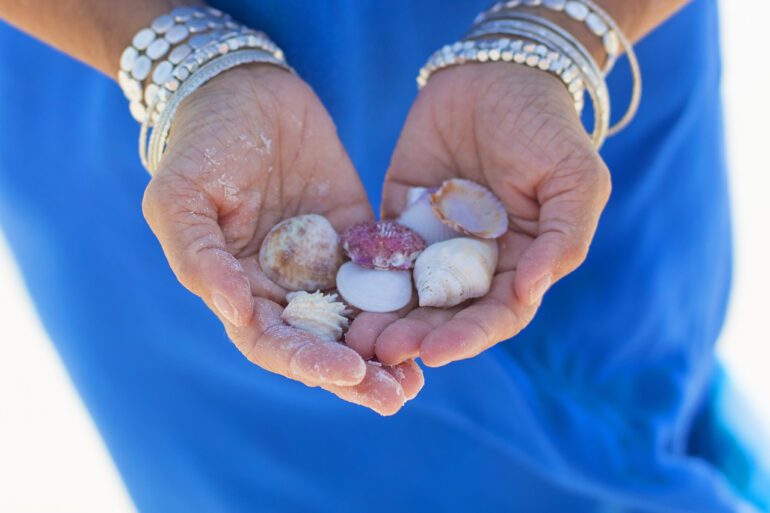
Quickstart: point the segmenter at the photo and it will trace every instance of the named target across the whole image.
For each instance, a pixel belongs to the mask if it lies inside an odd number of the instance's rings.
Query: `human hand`
[[[331,120],[312,90],[297,77],[273,66],[242,66],[220,75],[191,95],[177,111],[165,155],[146,191],[143,206],[146,219],[159,240],[176,276],[184,286],[203,299],[222,321],[230,338],[248,359],[259,366],[311,386],[319,386],[348,401],[363,405],[385,415],[393,414],[419,391],[423,382],[422,373],[414,361],[405,361],[391,368],[365,362],[356,352],[342,344],[324,341],[284,324],[280,316],[287,291],[270,281],[260,270],[257,257],[264,235],[281,220],[310,212],[326,216],[336,229],[373,218],[363,187],[339,140]]]
[[[427,366],[438,366],[476,355],[495,344],[515,335],[531,321],[547,288],[578,267],[585,258],[599,218],[611,192],[609,172],[590,141],[575,112],[571,97],[558,79],[543,72],[506,63],[460,65],[435,74],[421,92],[411,110],[394,153],[383,191],[382,218],[395,218],[405,207],[407,190],[412,186],[432,187],[454,177],[469,179],[489,187],[501,200],[509,214],[509,231],[499,240],[500,258],[489,294],[450,309],[408,307],[403,311],[390,314],[363,313],[354,321],[345,340],[365,357],[377,356],[382,363],[396,364],[419,356]]]

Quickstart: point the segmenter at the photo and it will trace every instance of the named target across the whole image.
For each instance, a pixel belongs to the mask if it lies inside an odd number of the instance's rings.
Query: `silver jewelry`
[[[282,52],[266,35],[243,26],[233,21],[230,16],[215,8],[194,6],[177,8],[155,19],[150,26],[139,31],[121,55],[118,82],[129,101],[130,112],[137,121],[143,122],[148,115],[157,120],[158,112],[148,109],[151,99],[169,85],[173,89],[172,79],[183,80],[180,76],[190,75],[179,69],[179,65],[195,51],[207,46],[231,41],[235,36],[248,39],[235,45],[239,48],[245,47],[258,48],[273,55],[279,60],[284,60]],[[159,110],[163,108],[163,103],[158,103]]]
[[[594,143],[598,148],[602,145],[608,131],[610,112],[609,94],[602,74],[595,61],[580,43],[565,31],[561,33],[555,32],[546,27],[528,20],[523,12],[520,19],[516,14],[510,14],[511,18],[493,20],[479,24],[466,36],[467,40],[487,36],[514,36],[524,38],[546,46],[561,54],[577,68],[579,78],[574,79],[585,85],[594,106]],[[574,99],[582,104],[584,93],[583,88],[577,90],[571,85],[567,85]]]
[[[285,62],[262,50],[254,49],[237,50],[218,55],[204,63],[191,74],[171,96],[165,108],[160,114],[151,135],[148,148],[147,138],[150,128],[150,118],[146,118],[142,124],[139,141],[139,153],[143,164],[150,174],[154,173],[157,169],[165,149],[174,116],[180,104],[201,86],[221,73],[238,66],[250,63],[263,63],[277,66],[292,71]]]
[[[479,23],[488,19],[492,19],[505,10],[512,10],[518,7],[542,7],[555,12],[562,12],[575,21],[583,23],[593,34],[602,39],[603,48],[609,57],[604,69],[605,73],[609,73],[613,67],[620,53],[622,31],[617,30],[617,25],[608,23],[606,13],[589,2],[582,0],[506,0],[498,3],[478,16],[475,23]]]
[[[558,77],[565,85],[575,100],[575,107],[578,114],[582,109],[582,97],[586,88],[578,66],[567,56],[543,44],[536,44],[527,40],[506,38],[475,40],[466,40],[451,45],[447,45],[432,55],[418,76],[418,87],[423,88],[434,73],[448,67],[460,65],[470,62],[509,62],[526,66],[548,72]],[[600,147],[606,136],[607,117],[600,109],[606,103],[597,97],[597,91],[589,86],[588,91],[594,105],[595,117],[595,125],[592,138],[595,147]]]
[[[506,13],[514,11],[519,7],[541,7],[556,12],[561,12],[573,20],[584,23],[591,32],[601,39],[603,47],[608,56],[608,60],[604,68],[605,77],[610,73],[621,52],[626,52],[633,80],[631,99],[624,115],[613,125],[608,130],[608,136],[615,135],[624,129],[633,119],[639,107],[642,93],[642,80],[640,68],[633,46],[612,17],[592,0],[507,0],[496,4],[491,8],[477,16],[476,24],[491,19],[505,17]],[[541,19],[546,23],[550,20]]]

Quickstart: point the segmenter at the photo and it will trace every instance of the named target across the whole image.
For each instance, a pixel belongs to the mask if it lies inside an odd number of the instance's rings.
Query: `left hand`
[[[366,358],[376,356],[384,364],[395,364],[419,356],[427,366],[438,366],[474,356],[497,343],[515,335],[531,321],[549,285],[576,269],[584,260],[610,192],[609,173],[576,114],[571,97],[558,79],[541,71],[507,63],[466,64],[436,73],[419,95],[412,108],[395,151],[383,190],[383,218],[395,218],[405,206],[407,189],[414,186],[435,187],[447,179],[457,177],[473,180],[493,190],[509,212],[509,231],[499,240],[500,258],[490,292],[486,296],[449,309],[414,307],[392,314],[363,313],[353,322],[346,341]]]

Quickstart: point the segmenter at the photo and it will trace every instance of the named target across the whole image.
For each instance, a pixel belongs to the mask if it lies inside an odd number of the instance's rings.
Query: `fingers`
[[[405,403],[407,399],[403,388],[396,378],[380,366],[373,364],[366,364],[366,375],[359,384],[353,386],[321,385],[324,389],[333,393],[342,399],[371,409],[384,416],[394,415]]]
[[[304,331],[285,325],[280,318],[282,309],[278,304],[257,297],[254,301],[254,316],[244,327],[225,324],[229,335],[240,351],[253,363],[267,370],[302,382],[311,386],[353,386],[362,383],[367,372],[363,359],[353,350],[339,343],[324,341]]]
[[[247,324],[252,316],[252,304],[251,285],[239,261],[226,249],[224,236],[217,222],[217,211],[207,195],[193,184],[180,177],[153,178],[146,190],[143,203],[144,214],[151,228],[159,240],[174,273],[183,285],[201,298],[224,319],[237,326]]]
[[[485,297],[475,301],[459,311],[448,321],[440,324],[425,337],[420,348],[420,357],[425,364],[432,367],[445,365],[451,362],[473,357],[500,342],[515,336],[531,321],[539,304],[531,305],[520,302],[516,296],[513,285],[516,276],[516,272],[506,272],[496,276],[490,291]]]
[[[538,199],[541,205],[538,234],[534,241],[522,254],[518,263],[515,284],[516,293],[521,301],[531,305],[537,303],[552,284],[577,268],[585,259],[591,242],[595,233],[600,215],[608,200],[611,188],[608,170],[597,154],[591,150],[585,152],[585,156],[560,165],[554,175],[542,183],[538,189]]]

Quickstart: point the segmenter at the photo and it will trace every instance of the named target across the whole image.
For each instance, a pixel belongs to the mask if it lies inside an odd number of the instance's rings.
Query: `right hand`
[[[348,401],[371,408],[382,415],[394,414],[421,389],[424,380],[420,369],[412,359],[392,368],[367,363],[353,350],[340,343],[325,342],[305,332],[286,326],[280,318],[286,292],[261,273],[257,257],[263,237],[280,220],[310,212],[326,216],[337,230],[374,217],[356,171],[337,137],[333,122],[311,89],[296,76],[266,64],[237,67],[216,77],[185,100],[176,114],[166,152],[146,191],[143,206],[146,219],[159,240],[173,270],[182,284],[205,301],[222,321],[230,338],[249,360],[263,368],[311,386],[321,387]]]

